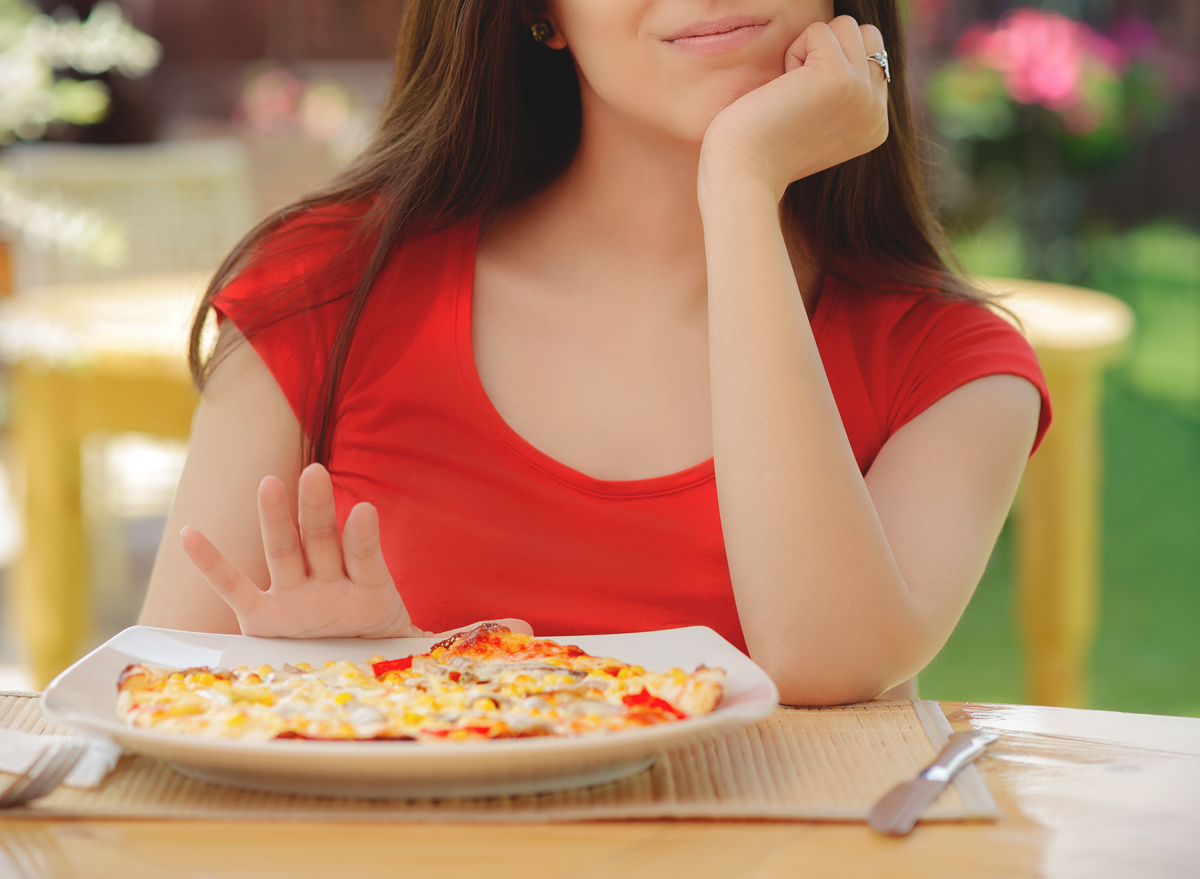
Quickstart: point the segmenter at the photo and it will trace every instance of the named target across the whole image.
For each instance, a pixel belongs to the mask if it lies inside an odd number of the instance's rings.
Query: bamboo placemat
[[[0,815],[38,817],[168,819],[471,822],[535,822],[673,818],[861,821],[879,796],[926,765],[946,741],[952,729],[936,702],[906,700],[821,709],[783,709],[756,725],[708,742],[672,751],[637,776],[600,786],[546,794],[470,799],[365,800],[284,795],[241,791],[186,778],[158,760],[127,754],[98,789],[80,790],[61,786],[45,798]],[[926,814],[924,820],[995,819],[999,809],[974,765],[965,769]],[[40,734],[63,732],[41,719],[36,694],[0,694],[0,726]]]

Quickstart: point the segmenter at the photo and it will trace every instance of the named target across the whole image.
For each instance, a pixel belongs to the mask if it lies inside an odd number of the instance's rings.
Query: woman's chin
[[[676,140],[697,144],[701,144],[710,125],[721,112],[739,99],[775,78],[779,74],[764,70],[743,69],[710,75],[701,82],[688,84],[687,89],[666,89],[649,103],[623,101],[617,105],[623,113],[661,131]]]
[[[685,139],[699,143],[703,141],[705,134],[715,118],[729,106],[768,80],[723,89],[716,93],[710,93],[697,99],[688,115],[686,120],[680,120],[679,129],[686,132]]]

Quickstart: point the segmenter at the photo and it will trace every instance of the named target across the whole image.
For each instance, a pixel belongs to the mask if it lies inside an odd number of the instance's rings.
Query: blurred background
[[[0,0],[0,688],[37,689],[68,662],[134,621],[184,455],[192,395],[181,360],[189,309],[221,257],[260,216],[322,181],[363,146],[386,88],[403,0],[47,0]],[[930,181],[960,260],[971,274],[1004,279],[1030,301],[1018,310],[1042,336],[1038,347],[1063,399],[1060,439],[1030,478],[962,624],[920,681],[926,698],[1006,702],[1041,701],[1117,710],[1200,716],[1200,90],[1200,4],[1192,0],[1066,0],[1026,4],[989,0],[906,0],[913,80],[929,145]]]

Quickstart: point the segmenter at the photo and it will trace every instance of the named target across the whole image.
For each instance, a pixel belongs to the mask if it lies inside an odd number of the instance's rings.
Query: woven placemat
[[[478,822],[529,822],[680,818],[862,821],[873,803],[896,783],[914,775],[935,756],[952,731],[937,702],[907,700],[822,709],[783,709],[756,725],[708,742],[672,751],[643,772],[623,780],[593,787],[545,794],[471,799],[366,800],[283,795],[242,791],[188,779],[158,760],[127,754],[97,790],[62,788],[24,807],[3,811],[2,815],[48,817],[267,820]],[[999,809],[974,766],[963,771],[925,815],[924,820],[995,819]],[[35,733],[65,732],[45,722],[38,711],[39,698],[26,694],[0,694],[0,726]]]

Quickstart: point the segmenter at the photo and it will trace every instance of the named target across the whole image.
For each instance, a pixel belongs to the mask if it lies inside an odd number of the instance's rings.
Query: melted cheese
[[[506,657],[463,648],[469,637],[436,646],[430,653],[413,657],[411,667],[376,675],[372,664],[333,660],[318,670],[304,664],[225,670],[201,669],[176,670],[141,664],[127,668],[119,686],[118,711],[131,725],[170,732],[261,740],[285,737],[320,739],[412,739],[438,741],[534,736],[587,735],[670,721],[714,710],[722,697],[725,672],[702,667],[689,674],[679,669],[657,674],[613,659],[599,658],[505,631],[505,635],[521,639]]]

